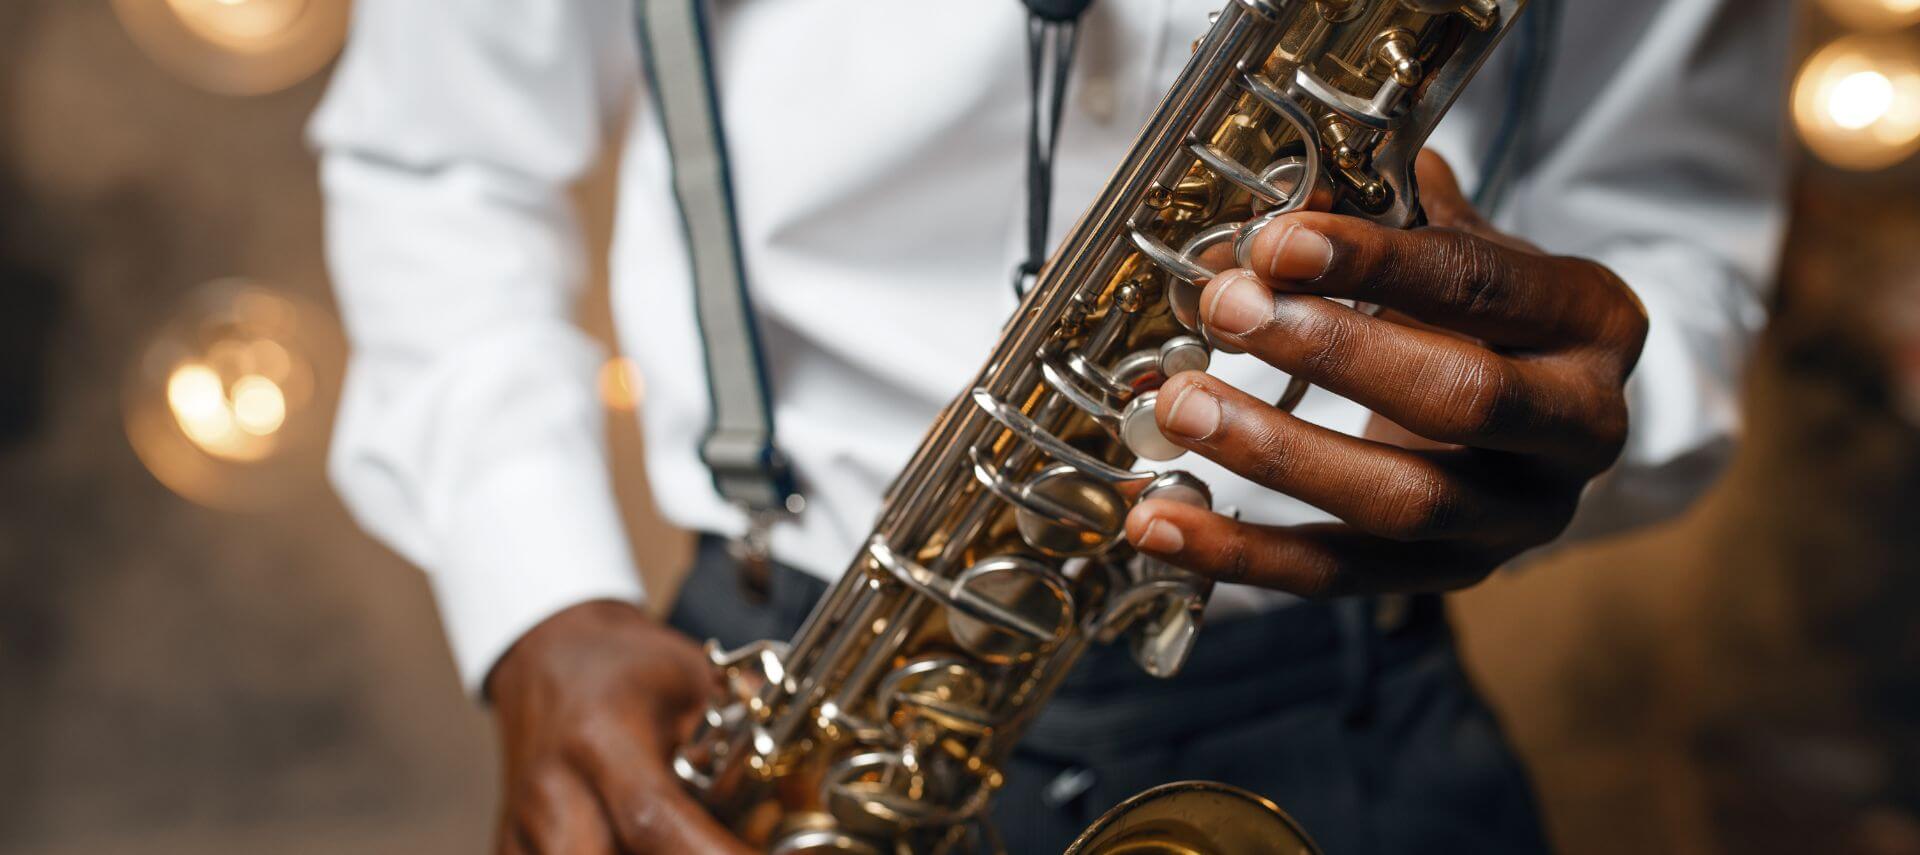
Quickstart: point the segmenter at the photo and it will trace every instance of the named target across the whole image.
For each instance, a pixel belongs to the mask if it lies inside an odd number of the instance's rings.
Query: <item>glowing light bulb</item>
[[[343,356],[343,344],[328,314],[303,302],[242,280],[219,280],[188,294],[172,317],[157,328],[132,365],[123,384],[122,406],[129,444],[156,479],[184,497],[209,506],[238,510],[259,509],[321,482],[331,384]]]
[[[156,62],[198,86],[224,94],[257,94],[281,89],[309,76],[329,62],[343,44],[348,14],[348,0],[112,0],[113,9],[134,41]]]
[[[244,50],[261,46],[289,30],[306,10],[306,0],[166,0],[180,21],[202,38],[227,47]]]
[[[1920,150],[1920,48],[1903,35],[1849,35],[1830,44],[1810,57],[1799,72],[1793,88],[1793,115],[1801,138],[1819,158],[1842,168],[1865,171],[1884,169]]]
[[[177,365],[168,376],[166,387],[167,404],[180,431],[204,453],[226,460],[246,463],[263,459],[276,450],[272,438],[284,423],[287,413],[286,402],[279,386],[267,378],[254,373],[241,376],[229,386],[216,368],[196,360]]]
[[[228,408],[224,385],[214,370],[200,363],[187,363],[178,367],[170,374],[167,384],[167,399],[175,419],[184,433],[197,445],[214,453],[216,449],[226,451],[230,446],[234,431],[232,414]]]
[[[240,429],[254,436],[269,436],[279,430],[286,417],[286,401],[279,386],[264,376],[249,374],[234,383],[231,394],[233,414]]]
[[[1837,125],[1848,130],[1860,130],[1884,118],[1893,105],[1895,95],[1893,83],[1884,75],[1876,71],[1860,71],[1847,76],[1835,85],[1829,95],[1827,107],[1829,115]]]
[[[1920,0],[1821,0],[1820,5],[1835,18],[1853,27],[1871,29],[1897,29],[1920,21]]]

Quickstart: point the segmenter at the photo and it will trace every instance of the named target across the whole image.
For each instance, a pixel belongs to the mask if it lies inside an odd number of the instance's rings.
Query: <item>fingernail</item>
[[[1328,270],[1332,261],[1333,249],[1329,240],[1318,232],[1295,223],[1291,223],[1275,235],[1260,234],[1255,236],[1255,251],[1265,250],[1267,254],[1267,276],[1276,279],[1301,281],[1319,278]]]
[[[1273,293],[1247,272],[1237,271],[1222,277],[1203,312],[1203,320],[1208,328],[1232,335],[1241,335],[1252,331],[1268,321],[1273,311]]]
[[[1202,440],[1212,435],[1218,428],[1221,418],[1220,406],[1216,399],[1197,384],[1189,383],[1175,399],[1167,415],[1165,426],[1173,432],[1189,439]]]
[[[1135,544],[1137,548],[1145,551],[1163,553],[1176,553],[1184,546],[1184,538],[1179,528],[1164,519],[1156,517],[1150,521]]]

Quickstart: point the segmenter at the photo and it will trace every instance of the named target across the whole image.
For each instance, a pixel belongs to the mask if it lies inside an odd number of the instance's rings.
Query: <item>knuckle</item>
[[[1498,249],[1493,244],[1459,232],[1441,232],[1446,236],[1434,244],[1432,269],[1440,271],[1443,278],[1442,300],[1469,315],[1489,314],[1496,310],[1503,262]]]
[[[1651,332],[1650,317],[1645,307],[1626,285],[1621,284],[1622,302],[1620,330],[1614,337],[1621,359],[1619,376],[1624,380],[1637,362]]]
[[[1372,302],[1390,302],[1380,297],[1397,283],[1417,281],[1432,262],[1425,250],[1432,236],[1448,233],[1446,229],[1430,228],[1410,233],[1398,233],[1371,243],[1364,262],[1360,264],[1353,290],[1358,298]]]
[[[593,768],[602,754],[602,749],[592,727],[576,722],[576,726],[557,736],[556,752],[560,760],[584,768]]]
[[[1625,283],[1616,279],[1620,290],[1625,298],[1625,311],[1628,318],[1626,340],[1636,358],[1651,332],[1650,316],[1645,306]]]
[[[1468,440],[1510,430],[1521,417],[1521,405],[1517,390],[1520,384],[1514,369],[1501,358],[1491,354],[1467,360],[1458,367],[1452,385],[1454,393],[1437,402],[1444,412],[1435,414],[1434,420],[1443,425],[1453,438]]]
[[[1290,483],[1295,470],[1291,463],[1296,455],[1290,452],[1285,441],[1277,430],[1270,429],[1258,429],[1248,443],[1248,455],[1244,463],[1246,477],[1256,483],[1275,489],[1282,488]]]
[[[1387,496],[1380,534],[1396,540],[1415,541],[1434,539],[1454,530],[1460,510],[1459,494],[1445,480],[1432,473],[1410,467],[1392,480],[1392,485],[1382,493]]]
[[[1630,413],[1623,397],[1615,395],[1599,408],[1591,422],[1598,451],[1596,471],[1601,471],[1613,465],[1624,451],[1630,432]]]
[[[496,832],[493,851],[498,855],[537,855],[549,851],[539,843],[528,828],[517,822],[509,820]]]
[[[504,786],[504,799],[506,810],[516,817],[524,819],[538,814],[544,810],[548,788],[546,782],[553,773],[549,764],[544,764],[507,779]]]
[[[516,833],[522,837],[521,844],[529,851],[540,851],[532,843],[538,834],[555,826],[562,808],[557,795],[567,771],[558,762],[545,762],[523,774],[514,777],[506,783],[504,798],[504,811]]]
[[[1492,433],[1507,427],[1513,419],[1514,403],[1514,383],[1511,370],[1489,360],[1476,365],[1471,371],[1464,411],[1464,427],[1475,433]]]
[[[1580,403],[1544,419],[1555,435],[1564,439],[1554,447],[1560,449],[1572,472],[1588,476],[1596,475],[1611,467],[1624,452],[1631,437],[1631,412],[1623,386],[1612,382],[1605,366],[1589,364],[1577,378],[1580,391]]]
[[[1318,297],[1303,297],[1296,302],[1295,310],[1284,313],[1288,333],[1298,343],[1294,371],[1311,379],[1324,380],[1338,377],[1353,361],[1357,332],[1348,319],[1331,310],[1337,305]]]
[[[665,851],[666,841],[663,800],[657,798],[635,797],[623,804],[615,821],[620,838],[628,848],[644,852]]]
[[[1300,582],[1294,593],[1298,596],[1312,600],[1322,600],[1340,595],[1346,587],[1349,575],[1345,568],[1334,560],[1323,560],[1309,563],[1300,575]]]
[[[1219,582],[1238,583],[1248,579],[1252,571],[1252,560],[1247,540],[1243,535],[1235,534],[1227,539],[1221,550],[1217,578]]]
[[[1640,352],[1650,331],[1650,318],[1644,305],[1629,285],[1610,269],[1598,262],[1586,259],[1574,259],[1590,283],[1606,297],[1607,320],[1600,332],[1599,340],[1623,355],[1626,361],[1623,373],[1630,369]]]

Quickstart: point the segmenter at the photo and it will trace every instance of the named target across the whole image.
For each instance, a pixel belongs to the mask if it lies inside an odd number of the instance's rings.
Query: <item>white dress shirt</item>
[[[428,571],[464,678],[475,686],[514,639],[552,613],[588,598],[642,596],[610,487],[594,373],[604,356],[573,319],[585,265],[567,191],[611,139],[623,146],[611,273],[620,347],[642,367],[647,463],[659,507],[679,526],[731,535],[743,519],[718,497],[694,450],[710,415],[685,254],[659,129],[639,84],[631,2],[614,0],[360,0],[347,49],[310,133],[321,154],[330,263],[352,348],[330,475],[363,526]],[[777,558],[827,579],[841,573],[868,532],[881,494],[938,411],[979,367],[1015,302],[1008,276],[1022,248],[1026,98],[1025,12],[1014,0],[720,0],[715,55],[746,263],[770,365],[779,436],[811,503],[800,521],[775,531]],[[1499,225],[1554,252],[1595,257],[1621,274],[1647,305],[1653,329],[1629,391],[1633,430],[1621,464],[1590,491],[1577,528],[1591,531],[1670,511],[1698,492],[1737,425],[1736,376],[1762,312],[1783,227],[1783,95],[1790,23],[1786,0],[1563,0],[1538,108],[1530,111]],[[1055,238],[1095,196],[1224,0],[1101,0],[1085,20],[1060,145],[1054,204]],[[1432,141],[1472,188],[1518,82],[1511,40],[1485,69]],[[1190,455],[1178,462],[1212,483],[1218,501],[1259,522],[1305,522],[1321,514]],[[1316,391],[1298,411],[1314,422],[1357,433],[1367,416],[1356,404]],[[1280,373],[1242,356],[1219,361],[1214,373],[1269,399],[1284,385]]]

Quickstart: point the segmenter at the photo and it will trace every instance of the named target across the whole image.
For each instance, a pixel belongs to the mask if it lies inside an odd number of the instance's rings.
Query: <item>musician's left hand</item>
[[[1171,501],[1143,501],[1127,519],[1127,535],[1136,548],[1219,580],[1254,584],[1312,596],[1365,592],[1446,590],[1474,584],[1509,558],[1559,536],[1571,518],[1585,484],[1615,461],[1628,433],[1624,385],[1640,353],[1649,325],[1643,308],[1620,278],[1592,261],[1547,255],[1494,229],[1478,217],[1439,158],[1423,154],[1418,173],[1431,226],[1403,232],[1351,217],[1307,212],[1278,218],[1250,240],[1252,269],[1227,271],[1208,284],[1199,303],[1210,334],[1277,367],[1367,407],[1379,416],[1362,439],[1307,423],[1212,377],[1194,371],[1172,378],[1160,392],[1156,414],[1165,435],[1259,484],[1315,504],[1343,522],[1293,526],[1258,526]],[[1378,319],[1321,296],[1378,304],[1391,311]]]

